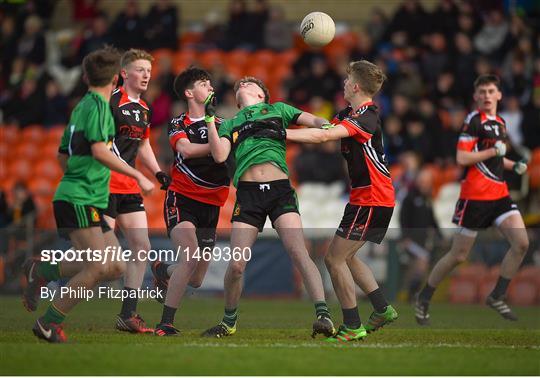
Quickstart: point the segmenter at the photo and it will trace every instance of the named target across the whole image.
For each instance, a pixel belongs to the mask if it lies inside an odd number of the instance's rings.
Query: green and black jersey
[[[67,168],[57,189],[53,200],[61,200],[80,205],[91,205],[97,208],[104,208],[108,207],[110,170],[92,157],[91,144],[98,142],[112,143],[115,132],[115,126],[108,102],[99,94],[89,91],[81,100],[74,109],[62,138],[59,152],[69,155],[67,162]]]
[[[255,123],[258,127],[265,124],[269,127],[283,127],[285,130],[290,124],[295,122],[302,111],[285,103],[278,102],[273,104],[261,103],[246,107],[239,111],[232,119],[226,120],[222,123],[218,131],[218,136],[227,138],[231,142],[232,148],[236,162],[236,169],[233,180],[233,184],[237,186],[239,179],[247,169],[254,165],[268,162],[272,162],[281,168],[287,175],[289,174],[285,156],[286,150],[286,145],[284,140],[279,140],[267,138],[255,138],[251,132]]]

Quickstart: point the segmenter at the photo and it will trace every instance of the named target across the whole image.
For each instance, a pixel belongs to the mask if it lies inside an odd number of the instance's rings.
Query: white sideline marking
[[[540,345],[525,346],[523,345],[482,345],[484,346],[470,344],[450,343],[417,344],[413,343],[387,344],[378,343],[372,344],[363,344],[361,341],[357,342],[333,344],[327,343],[304,343],[296,344],[274,343],[262,344],[230,343],[226,342],[186,343],[178,344],[179,346],[188,347],[198,347],[202,348],[213,347],[242,348],[254,348],[258,347],[291,349],[304,348],[339,347],[373,349],[388,349],[411,348],[421,347],[426,348],[436,348],[440,347],[445,348],[483,349],[525,349],[540,350]]]

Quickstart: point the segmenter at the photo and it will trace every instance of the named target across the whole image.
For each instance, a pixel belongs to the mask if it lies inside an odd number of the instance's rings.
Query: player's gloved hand
[[[506,155],[506,151],[507,149],[506,144],[502,141],[497,141],[494,145],[493,149],[494,148],[496,152],[496,156],[498,157],[502,157]]]
[[[328,129],[334,128],[336,125],[337,124],[329,123],[327,124],[323,124],[321,127],[321,129],[327,130]]]
[[[285,140],[286,138],[286,130],[283,128],[273,129],[275,128],[267,128],[269,129],[264,129],[257,131],[257,133],[252,137],[257,138],[268,138],[278,140]]]
[[[526,172],[528,167],[527,165],[527,161],[524,159],[521,160],[516,162],[515,162],[513,166],[513,170],[516,174],[521,175],[522,175]]]
[[[215,119],[216,109],[217,105],[217,101],[214,93],[212,91],[205,100],[205,122],[209,123],[214,121]]]
[[[163,190],[167,190],[172,181],[171,177],[166,173],[162,171],[160,171],[155,174],[155,176],[156,178],[161,185],[160,189]]]

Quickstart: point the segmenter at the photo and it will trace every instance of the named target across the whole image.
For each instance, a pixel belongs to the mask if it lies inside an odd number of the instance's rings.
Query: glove
[[[267,129],[262,129],[256,132],[257,133],[252,136],[255,138],[268,138],[276,140],[285,140],[286,138],[286,130],[282,128],[277,129],[269,128]]]
[[[514,163],[513,167],[513,171],[517,174],[519,175],[523,175],[527,170],[528,167],[525,160],[524,159]]]
[[[321,129],[327,130],[328,129],[334,128],[336,125],[337,124],[329,123],[327,124],[323,124],[321,127]]]
[[[214,121],[216,112],[217,101],[214,93],[212,91],[205,100],[204,105],[205,103],[205,122],[209,123]]]
[[[498,157],[502,157],[506,155],[506,144],[502,141],[498,141],[494,144],[493,148],[495,149],[497,158]]]
[[[156,173],[155,176],[157,180],[161,185],[160,189],[163,190],[167,190],[167,189],[171,183],[171,177],[166,173],[162,171],[160,171]]]

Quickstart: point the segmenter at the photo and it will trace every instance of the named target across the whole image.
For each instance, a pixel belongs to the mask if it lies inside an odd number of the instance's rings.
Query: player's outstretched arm
[[[208,129],[208,143],[210,147],[210,151],[213,158],[217,163],[223,163],[227,158],[231,150],[231,143],[227,138],[219,137],[215,123],[216,103],[215,95],[212,92],[205,101],[205,119]]]
[[[323,118],[314,116],[313,114],[307,112],[303,112],[298,116],[296,124],[304,126],[311,128],[322,128],[323,125],[327,125],[331,123],[327,120]]]
[[[92,144],[91,149],[93,157],[101,163],[110,169],[133,178],[136,180],[141,189],[143,194],[148,195],[153,189],[155,185],[140,172],[121,160],[110,151],[104,142],[97,142]]]
[[[469,151],[458,149],[456,153],[456,161],[459,165],[464,166],[470,166],[494,157],[503,157],[506,153],[506,145],[501,141],[497,141],[493,147],[485,150],[479,151]]]
[[[192,143],[186,138],[181,138],[176,142],[175,147],[176,151],[180,153],[182,157],[186,159],[204,157],[210,155],[211,153],[209,144],[202,144]]]
[[[338,140],[349,136],[348,130],[342,125],[338,125],[332,128],[324,129],[311,128],[309,129],[287,129],[287,139],[288,140],[300,143],[322,143],[333,140]]]

